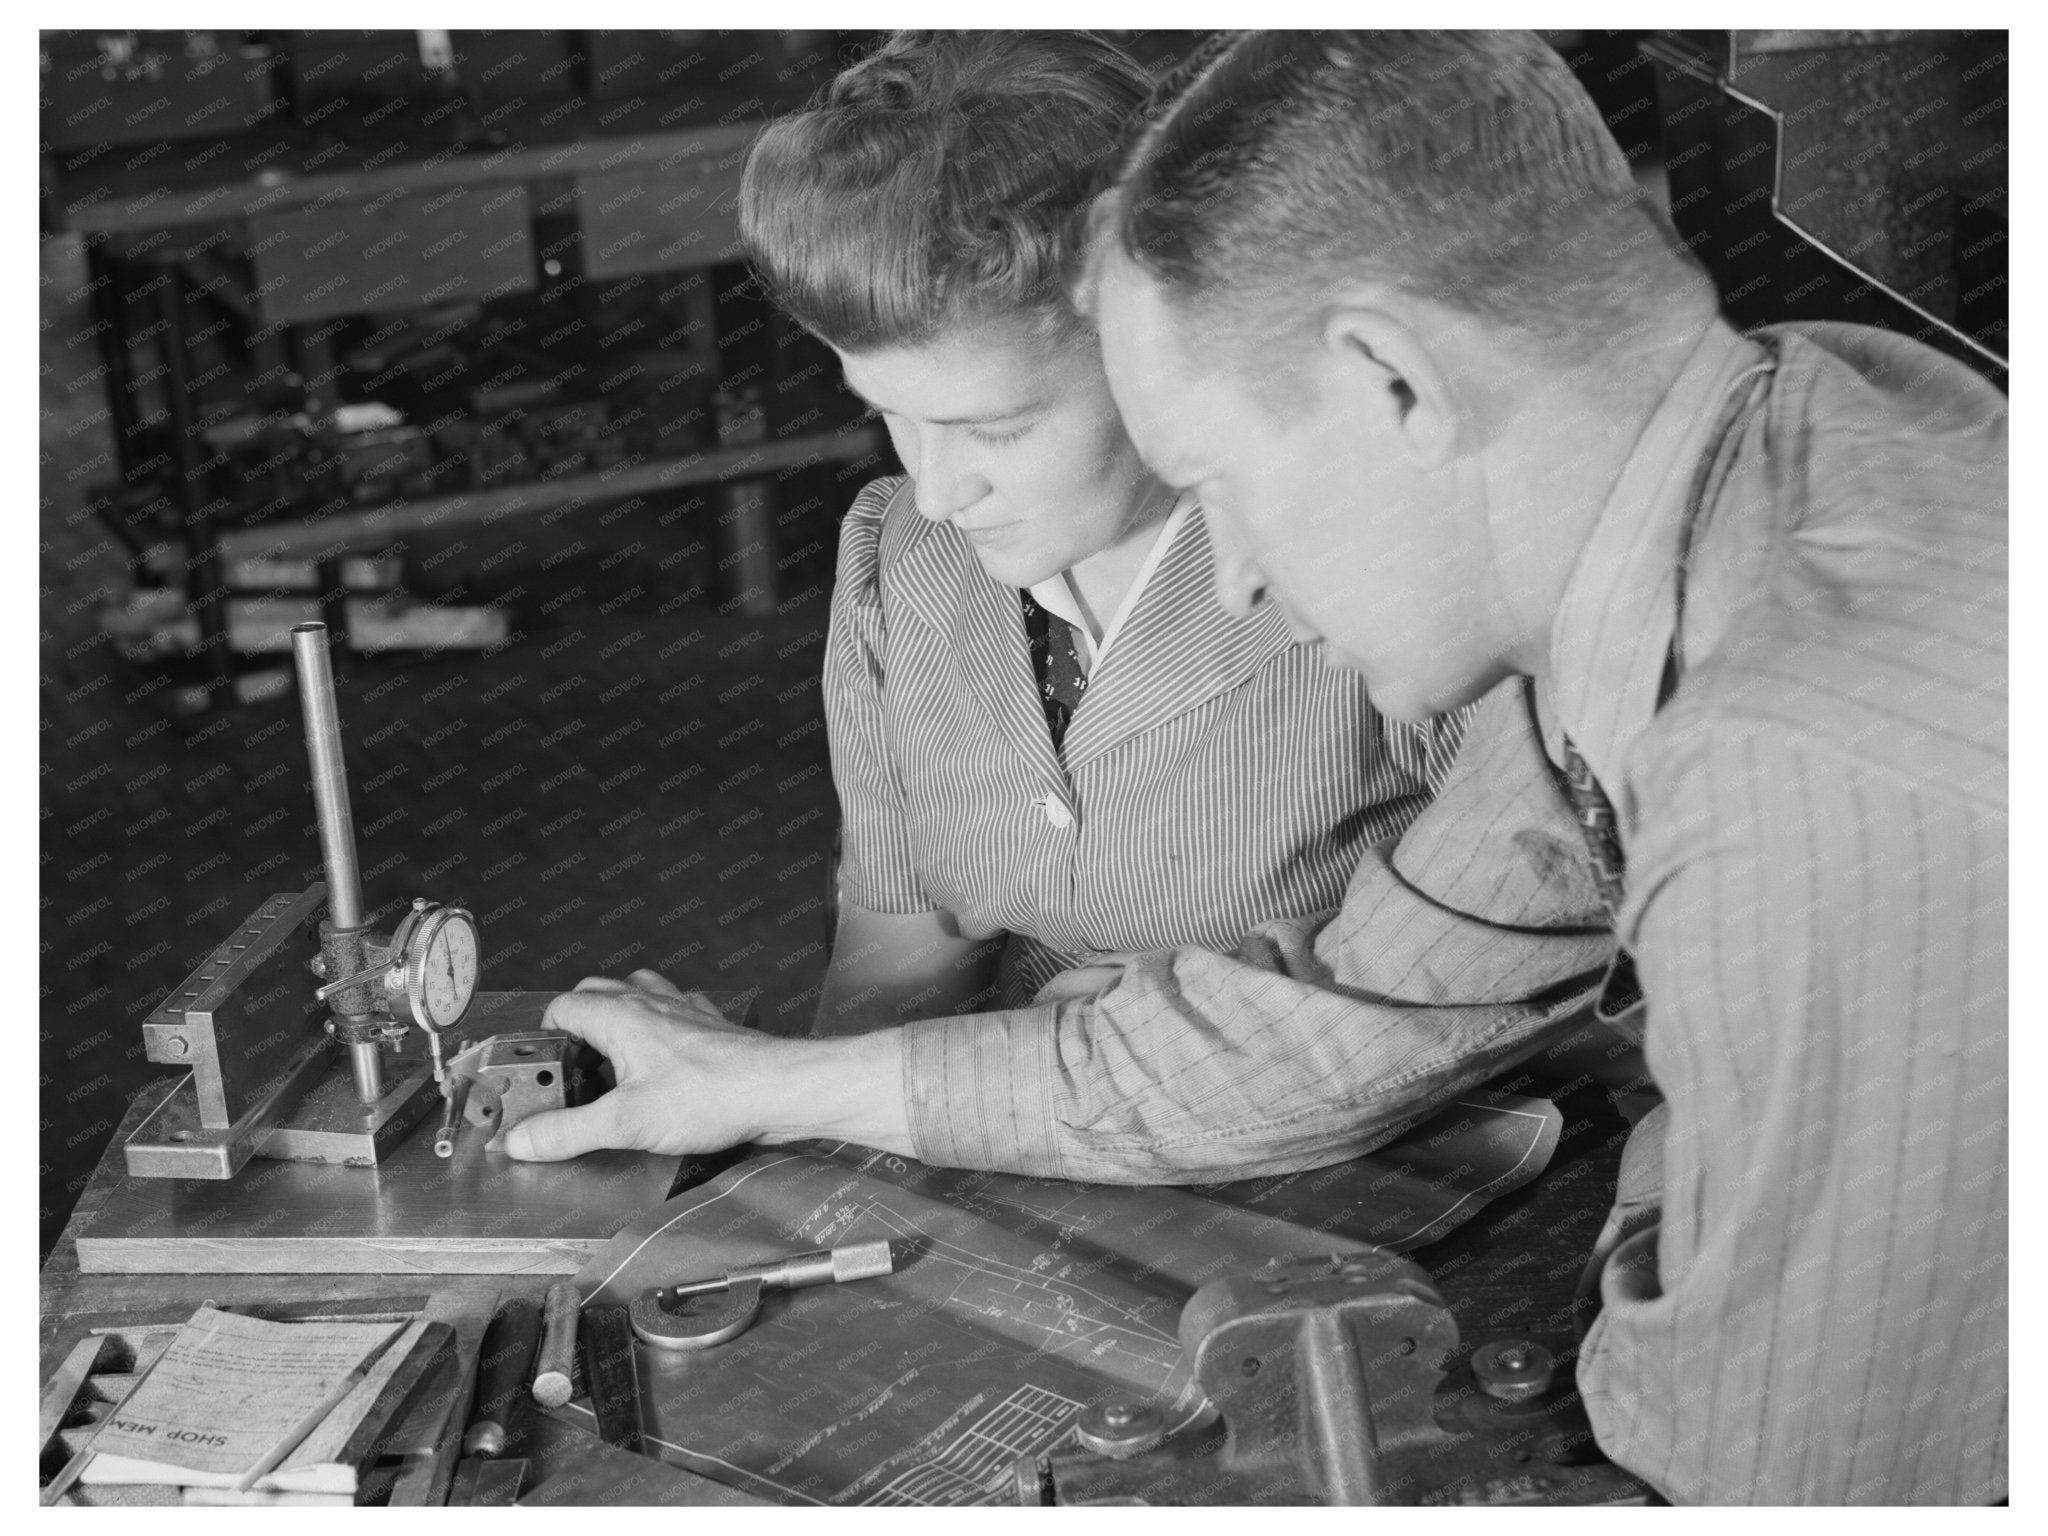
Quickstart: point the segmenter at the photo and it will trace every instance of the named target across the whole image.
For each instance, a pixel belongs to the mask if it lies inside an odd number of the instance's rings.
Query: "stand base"
[[[225,1130],[203,1126],[193,1082],[189,1074],[137,1129],[123,1148],[128,1173],[133,1177],[224,1180],[234,1177],[252,1156],[370,1168],[382,1161],[440,1102],[424,1062],[396,1057],[385,1094],[372,1106],[356,1099],[351,1075],[330,1042],[324,1042],[281,1079],[276,1089]]]
[[[293,1154],[247,1170],[241,1177],[133,1177],[117,1180],[92,1213],[75,1218],[79,1269],[87,1274],[574,1274],[629,1221],[667,1198],[681,1161],[677,1156],[614,1151],[589,1153],[569,1163],[520,1163],[489,1149],[479,1127],[464,1127],[450,1159],[435,1156],[431,1126],[406,1134],[408,1118],[427,1122],[441,1102],[425,1083],[422,1054],[389,1057],[394,1086],[384,1103],[403,1105],[373,1129],[363,1128],[348,1072],[331,1049],[322,1058],[332,1077],[289,1115],[290,1124],[268,1132],[262,1150]],[[482,994],[465,1026],[465,1036],[537,1029],[553,993]],[[345,1137],[365,1135],[379,1154],[374,1167],[351,1166]],[[320,1127],[327,1092],[336,1093],[340,1129]]]
[[[372,1106],[357,1100],[352,1077],[345,1069],[331,1072],[283,1122],[270,1130],[258,1143],[255,1155],[276,1160],[372,1167],[384,1162],[404,1137],[436,1111],[440,1098],[425,1064],[415,1064],[387,1077],[387,1092]]]

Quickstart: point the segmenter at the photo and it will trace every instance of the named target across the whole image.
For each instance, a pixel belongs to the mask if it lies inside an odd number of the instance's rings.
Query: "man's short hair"
[[[1113,170],[1124,124],[1155,83],[1131,58],[1101,38],[1078,32],[901,32],[833,80],[803,111],[771,123],[751,149],[743,175],[738,221],[745,254],[776,301],[813,334],[847,352],[920,345],[955,327],[1006,324],[1043,339],[1087,329],[1068,303],[1061,279],[1074,212]]]
[[[1183,306],[1203,312],[1211,330],[1258,338],[1313,320],[1315,294],[1370,277],[1582,357],[1661,302],[1679,239],[1635,185],[1628,163],[1593,103],[1557,54],[1530,32],[1237,33],[1213,39],[1175,70],[1132,131],[1117,185],[1096,210],[1093,225]]]

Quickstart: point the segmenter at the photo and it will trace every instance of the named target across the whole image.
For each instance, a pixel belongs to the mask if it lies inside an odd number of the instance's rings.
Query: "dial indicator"
[[[408,1022],[438,1034],[457,1025],[469,1009],[477,991],[480,972],[480,939],[475,917],[464,908],[418,904],[394,936],[394,952],[403,989],[394,999],[394,1011],[404,1014]]]

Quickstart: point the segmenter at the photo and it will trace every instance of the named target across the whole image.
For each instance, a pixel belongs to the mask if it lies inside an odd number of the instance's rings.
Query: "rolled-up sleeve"
[[[1383,1143],[1448,1099],[1531,1053],[1585,1009],[1614,948],[1584,861],[1578,830],[1542,749],[1523,682],[1499,687],[1475,709],[1439,796],[1398,841],[1367,853],[1336,915],[1268,924],[1248,935],[1232,955],[1190,947],[1138,957],[1110,989],[1090,999],[906,1026],[904,1072],[915,1148],[926,1161],[1109,1182],[1191,1182],[1293,1171],[1337,1162]]]
[[[1587,1338],[1578,1374],[1594,1429],[1606,1453],[1678,1502],[1987,1503],[2004,1494],[2006,1467],[2006,836],[2003,809],[1972,802],[1965,791],[1932,792],[1778,725],[1741,725],[1697,720],[1671,738],[1644,777],[1643,798],[1673,811],[1631,856],[1632,906],[1622,914],[1652,1005],[1646,1038],[1651,1069],[1669,1104],[1661,1137],[1661,1220],[1617,1247],[1601,1277],[1603,1309]]]
[[[874,912],[904,914],[933,910],[918,878],[901,783],[890,747],[884,701],[888,648],[881,589],[880,555],[885,513],[898,480],[872,482],[857,496],[842,523],[822,682],[831,765],[841,808],[841,854],[837,883],[844,899]]]

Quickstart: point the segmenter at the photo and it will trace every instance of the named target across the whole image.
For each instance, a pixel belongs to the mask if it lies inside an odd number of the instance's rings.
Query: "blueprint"
[[[796,1505],[961,1505],[1009,1502],[1013,1463],[1066,1442],[1083,1406],[1113,1400],[1156,1403],[1171,1430],[1204,1424],[1211,1414],[1189,1375],[1175,1328],[1184,1302],[1204,1281],[1278,1260],[1321,1257],[1371,1244],[1408,1252],[1443,1235],[1542,1170],[1558,1140],[1561,1118],[1549,1102],[1493,1093],[1455,1104],[1374,1154],[1314,1172],[1221,1185],[1136,1189],[937,1168],[849,1143],[808,1142],[765,1151],[650,1211],[620,1234],[577,1277],[588,1301],[628,1302],[643,1289],[798,1251],[886,1238],[897,1268],[889,1277],[768,1296],[754,1325],[733,1341],[705,1351],[639,1350],[649,1452],[748,1491]],[[558,1413],[588,1426],[588,1407],[579,1400]]]

